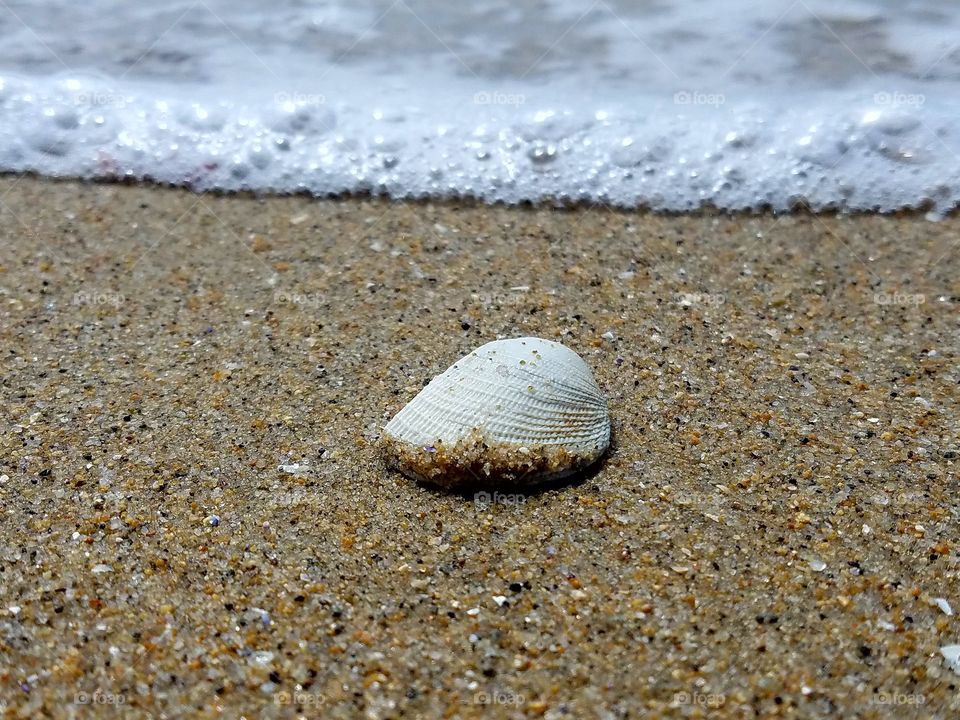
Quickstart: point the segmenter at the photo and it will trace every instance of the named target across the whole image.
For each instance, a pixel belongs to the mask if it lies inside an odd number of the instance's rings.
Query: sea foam
[[[150,180],[204,190],[380,194],[396,198],[467,197],[512,203],[528,201],[574,202],[685,211],[709,205],[729,209],[808,207],[884,211],[921,207],[944,213],[960,202],[960,52],[953,45],[960,22],[960,9],[915,3],[856,2],[835,9],[827,2],[752,2],[731,0],[711,4],[600,2],[510,3],[488,0],[467,4],[366,0],[310,8],[296,2],[171,2],[157,8],[117,6],[104,0],[80,7],[57,0],[43,4],[11,3],[11,41],[0,57],[0,170],[64,177]]]

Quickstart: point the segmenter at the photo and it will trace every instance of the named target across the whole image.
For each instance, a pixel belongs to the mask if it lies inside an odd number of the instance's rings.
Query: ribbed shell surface
[[[385,431],[395,439],[414,445],[430,446],[437,442],[452,445],[478,427],[491,442],[528,446],[540,445],[569,448],[574,451],[592,449],[605,450],[609,443],[610,425],[607,403],[588,366],[575,352],[558,343],[531,337],[489,342],[458,361],[434,379],[387,424]]]

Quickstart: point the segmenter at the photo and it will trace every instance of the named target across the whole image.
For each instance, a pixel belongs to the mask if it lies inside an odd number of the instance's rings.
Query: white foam
[[[960,10],[857,2],[834,11],[827,2],[757,4],[733,0],[708,6],[598,2],[589,9],[571,0],[534,6],[490,0],[456,6],[437,2],[339,2],[318,10],[293,3],[170,2],[158,9],[116,7],[104,0],[80,8],[58,1],[20,8],[24,28],[0,57],[0,147],[0,169],[64,177],[143,178],[195,188],[326,194],[367,192],[401,198],[470,196],[489,201],[567,201],[686,211],[710,204],[726,209],[811,207],[871,210],[932,206],[942,213],[960,204],[960,55],[948,52],[960,22]]]

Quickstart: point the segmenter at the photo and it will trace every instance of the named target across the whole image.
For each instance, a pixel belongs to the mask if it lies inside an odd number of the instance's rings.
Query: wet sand
[[[0,181],[0,400],[0,703],[11,717],[538,717],[957,717],[960,679],[939,650],[960,641],[958,559],[960,219],[931,223],[917,217],[659,216],[592,208],[569,211],[380,201],[198,196],[185,191],[5,178]],[[457,495],[426,488],[384,468],[375,446],[381,426],[434,375],[486,340],[523,334],[559,340],[584,356],[609,398],[615,445],[596,473],[525,494]]]

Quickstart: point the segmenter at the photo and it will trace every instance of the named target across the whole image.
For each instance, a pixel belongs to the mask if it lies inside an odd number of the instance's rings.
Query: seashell
[[[610,443],[610,422],[606,400],[583,359],[561,344],[531,336],[487,343],[461,359],[436,377],[385,426],[381,443],[388,465],[415,479],[446,488],[492,484],[521,486],[569,475],[589,465],[602,456]]]

